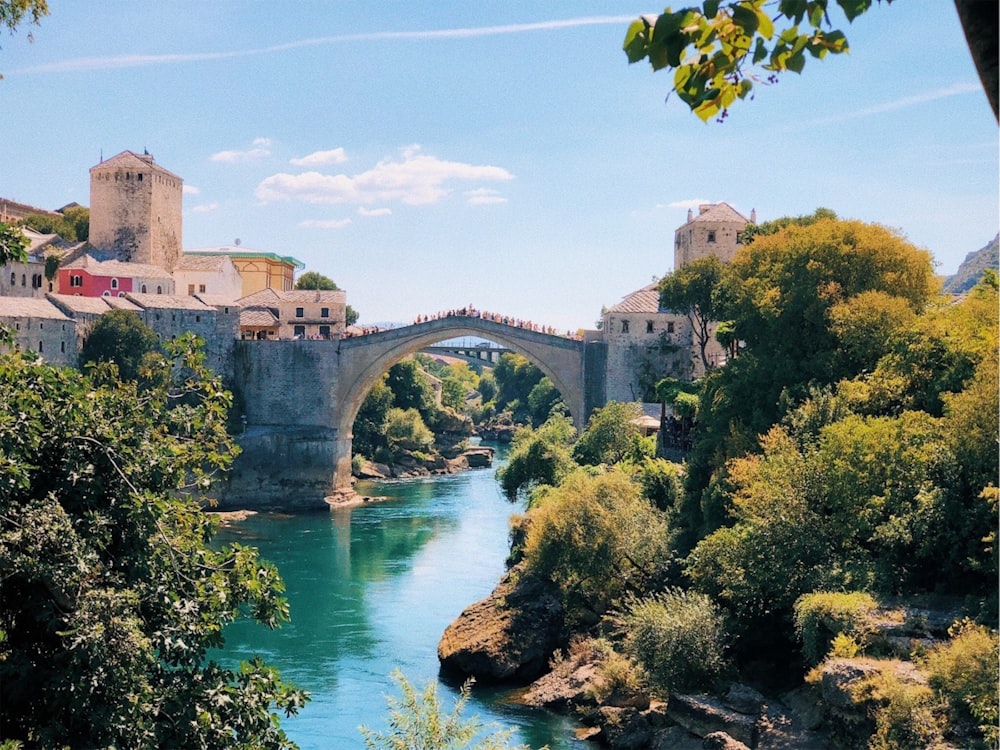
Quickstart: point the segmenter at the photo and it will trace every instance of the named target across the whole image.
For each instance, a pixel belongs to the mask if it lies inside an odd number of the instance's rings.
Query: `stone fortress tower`
[[[699,206],[699,212],[696,217],[689,208],[686,223],[675,231],[674,256],[674,271],[693,260],[713,255],[717,257],[724,263],[730,263],[739,246],[739,235],[749,223],[756,223],[755,211],[751,211],[751,216],[749,220],[725,202],[711,204],[703,204]]]
[[[90,168],[90,244],[98,250],[110,253],[118,260],[158,266],[171,273],[180,260],[182,250],[182,197],[183,179],[156,164],[153,157],[147,151],[140,155],[129,151],[124,151]]]

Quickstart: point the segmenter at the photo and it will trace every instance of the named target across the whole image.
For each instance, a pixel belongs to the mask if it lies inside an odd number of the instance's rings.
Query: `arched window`
[[[147,293],[147,288],[146,284],[142,284],[141,287],[141,293]]]
[[[26,274],[22,274],[21,279],[21,283],[22,287],[26,287]]]
[[[156,294],[162,294],[162,287],[159,285],[157,285],[156,290]]]
[[[112,278],[110,283],[111,287],[111,289],[118,289],[119,287],[119,282],[117,278]]]
[[[105,290],[102,294],[103,297],[109,297],[111,296],[109,291],[107,290]]]
[[[10,282],[11,286],[15,286],[16,284],[16,273],[11,272],[11,278]]]
[[[123,291],[119,291],[117,296],[120,297],[124,297],[126,293]]]

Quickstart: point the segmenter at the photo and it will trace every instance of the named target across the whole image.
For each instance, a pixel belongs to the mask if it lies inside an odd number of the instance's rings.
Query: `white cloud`
[[[308,228],[331,229],[340,229],[346,227],[353,222],[349,217],[344,219],[328,220],[305,220],[298,223],[297,227]]]
[[[506,203],[507,199],[499,194],[497,190],[486,188],[474,189],[466,192],[467,202],[470,205],[490,205]]]
[[[347,159],[346,151],[343,147],[334,149],[314,152],[304,157],[291,159],[290,163],[296,166],[316,167],[331,164],[339,164],[344,163]]]
[[[357,212],[359,216],[370,217],[377,217],[391,215],[393,211],[389,208],[385,207],[374,209],[369,209],[362,206],[358,208]]]
[[[415,31],[385,31],[306,39],[268,47],[220,52],[209,52],[181,54],[143,55],[126,55],[106,57],[77,58],[21,68],[11,72],[20,74],[74,72],[93,70],[107,70],[158,65],[220,60],[284,52],[298,48],[367,41],[463,39],[530,32],[558,31],[564,29],[584,26],[607,25],[621,26],[630,23],[636,16],[586,16],[529,23],[479,27]]]
[[[982,92],[981,84],[968,82],[970,83],[956,83],[946,87],[923,92],[862,109],[830,116],[797,123],[797,129],[804,127],[832,123],[894,111],[954,96]]]
[[[441,160],[436,157],[421,153],[417,145],[402,149],[401,160],[387,159],[379,162],[371,169],[356,175],[338,174],[325,174],[315,171],[296,174],[279,173],[266,178],[258,185],[255,194],[264,203],[281,200],[294,200],[316,204],[353,204],[362,206],[397,201],[409,205],[425,205],[438,203],[451,193],[450,185],[456,181],[493,182],[515,179],[511,173],[500,167]]]
[[[209,157],[210,161],[225,163],[243,163],[258,160],[271,155],[270,149],[271,143],[270,139],[258,137],[252,143],[253,148],[246,150],[227,150],[216,152]]]
[[[219,208],[219,204],[216,202],[211,202],[211,203],[195,206],[190,210],[194,213],[207,213],[215,211]]]
[[[200,189],[194,185],[184,184],[181,192],[185,195],[197,195],[200,193]]]

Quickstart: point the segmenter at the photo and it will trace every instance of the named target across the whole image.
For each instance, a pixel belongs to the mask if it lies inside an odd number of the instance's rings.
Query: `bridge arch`
[[[340,375],[334,400],[337,405],[338,461],[337,486],[343,488],[350,480],[351,443],[354,422],[364,400],[379,378],[396,363],[430,345],[459,336],[474,336],[491,340],[526,357],[546,375],[560,392],[576,425],[585,424],[584,345],[582,341],[538,332],[472,316],[454,315],[363,336],[343,339],[338,350]]]

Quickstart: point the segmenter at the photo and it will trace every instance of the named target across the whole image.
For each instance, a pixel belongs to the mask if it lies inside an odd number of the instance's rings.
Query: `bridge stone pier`
[[[528,358],[548,376],[562,395],[578,428],[582,427],[592,410],[605,404],[606,345],[601,341],[587,342],[529,330],[473,316],[454,315],[370,334],[337,340],[237,341],[233,354],[233,388],[237,401],[234,407],[245,418],[246,428],[238,440],[243,451],[219,494],[220,509],[246,508],[299,510],[328,507],[324,498],[351,487],[352,426],[362,403],[377,380],[395,363],[433,344],[460,336],[475,336],[493,341]]]

